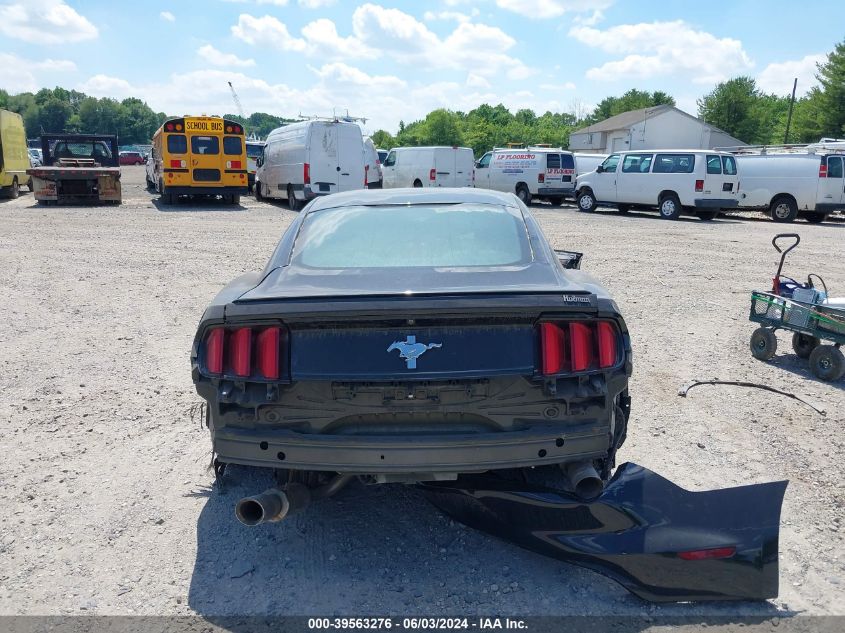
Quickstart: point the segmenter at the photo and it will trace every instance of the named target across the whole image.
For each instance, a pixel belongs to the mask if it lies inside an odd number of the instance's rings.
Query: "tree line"
[[[845,42],[841,42],[818,67],[816,75],[819,84],[795,102],[788,137],[786,131],[791,96],[764,93],[752,77],[740,76],[720,83],[697,101],[698,117],[749,144],[803,143],[817,141],[823,137],[845,138]],[[632,89],[622,95],[604,98],[591,112],[546,112],[540,115],[529,109],[521,109],[513,113],[503,105],[483,104],[468,112],[439,109],[432,111],[423,119],[407,123],[401,120],[396,135],[380,129],[373,134],[374,143],[381,148],[429,145],[458,145],[471,147],[477,155],[508,143],[539,144],[568,147],[571,132],[627,111],[664,104],[675,105],[674,97],[661,91],[649,92]],[[24,119],[28,137],[35,137],[45,132],[109,133],[118,135],[121,144],[143,144],[149,142],[154,132],[168,116],[162,112],[154,112],[143,100],[133,97],[121,100],[92,97],[78,91],[58,87],[12,95],[0,88],[0,107],[20,113]],[[243,124],[248,133],[263,138],[272,130],[292,120],[257,111],[246,118],[231,114],[222,115]],[[784,77],[785,84],[792,78]]]

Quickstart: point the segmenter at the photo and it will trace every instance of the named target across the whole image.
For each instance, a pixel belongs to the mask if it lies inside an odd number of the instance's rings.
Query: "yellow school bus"
[[[247,157],[243,127],[238,123],[218,117],[201,116],[176,118],[166,120],[153,136],[153,146],[146,165],[148,187],[157,191],[160,195],[162,203],[171,204],[181,195],[221,195],[226,203],[239,204],[241,195],[248,193]]]

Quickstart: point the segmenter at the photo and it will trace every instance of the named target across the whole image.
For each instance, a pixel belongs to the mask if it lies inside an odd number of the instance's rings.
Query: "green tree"
[[[384,149],[391,149],[396,145],[394,137],[386,131],[382,129],[375,131],[371,137],[374,144],[377,148]]]
[[[699,117],[703,118],[706,122],[715,125],[734,137],[747,143],[756,143],[761,142],[761,121],[756,117],[759,113],[757,103],[761,95],[753,78],[742,76],[720,83],[710,92],[698,100]]]
[[[821,120],[822,136],[841,137],[845,134],[845,41],[836,45],[835,50],[828,54],[826,62],[818,65],[818,72],[816,76],[822,87],[817,96]]]

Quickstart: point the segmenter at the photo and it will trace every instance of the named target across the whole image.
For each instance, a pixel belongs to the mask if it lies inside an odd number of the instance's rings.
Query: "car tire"
[[[798,214],[798,210],[796,202],[792,198],[786,197],[778,197],[773,200],[770,206],[770,215],[773,221],[781,223],[786,223],[793,222],[796,218]]]
[[[774,357],[777,349],[777,339],[773,330],[763,327],[754,330],[750,340],[750,345],[752,356],[757,359],[763,361],[767,361]]]
[[[262,201],[264,200],[264,196],[262,192],[262,190],[261,183],[256,181],[254,186],[255,196],[256,201]]]
[[[586,190],[579,193],[576,199],[579,210],[583,212],[590,213],[596,209],[597,204],[593,192],[590,190]]]
[[[819,345],[812,352],[809,358],[810,368],[812,372],[817,378],[827,381],[836,381],[842,378],[845,373],[845,357],[840,349],[833,345]]]
[[[288,185],[287,190],[287,200],[288,206],[291,211],[297,211],[301,208],[299,202],[295,196],[295,193],[292,185]]]
[[[422,188],[422,182],[418,179],[413,182],[413,188]]]
[[[800,358],[809,358],[813,350],[821,344],[820,339],[815,337],[798,332],[793,334],[792,341],[792,345],[793,349]]]
[[[711,221],[716,219],[720,213],[720,210],[711,210],[713,211],[707,210],[709,211],[697,211],[696,213],[697,217],[703,221]]]
[[[622,205],[617,205],[617,209],[620,214],[628,214],[631,208],[630,205],[624,204],[620,204]]]
[[[682,209],[680,201],[677,195],[673,193],[669,193],[661,198],[658,203],[658,210],[662,219],[671,220],[676,220],[680,217]]]
[[[517,197],[527,206],[529,206],[532,198],[530,193],[528,189],[523,185],[517,187],[516,192]]]
[[[808,223],[814,224],[818,224],[824,222],[827,218],[829,214],[823,213],[807,213],[804,218]]]

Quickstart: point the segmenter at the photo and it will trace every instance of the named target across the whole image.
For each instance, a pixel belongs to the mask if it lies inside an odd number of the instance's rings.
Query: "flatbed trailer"
[[[117,137],[112,135],[86,135],[56,134],[42,136],[43,166],[28,169],[27,174],[31,177],[35,199],[42,204],[85,203],[90,204],[120,204],[122,198],[118,152]]]

